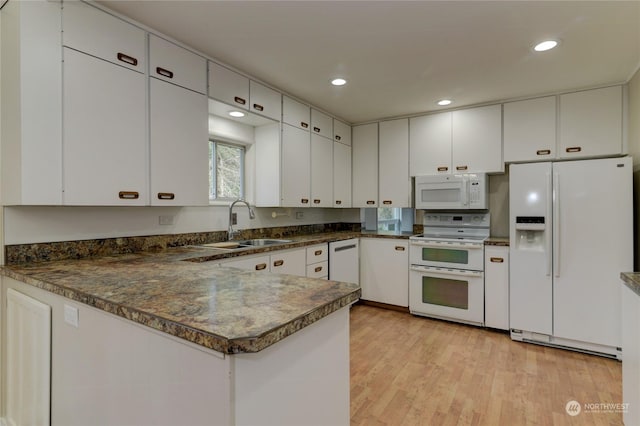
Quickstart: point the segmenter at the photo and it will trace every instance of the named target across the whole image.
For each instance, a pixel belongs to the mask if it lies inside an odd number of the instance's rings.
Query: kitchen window
[[[383,207],[377,209],[378,217],[377,216],[378,230],[381,231],[400,231],[401,227],[402,215],[402,209],[398,208]]]
[[[212,200],[224,201],[233,200],[240,198],[244,198],[244,166],[245,150],[243,146],[213,140],[209,140],[209,199]]]

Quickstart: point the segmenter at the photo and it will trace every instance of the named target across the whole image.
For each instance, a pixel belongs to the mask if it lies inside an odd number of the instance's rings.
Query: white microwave
[[[487,175],[483,173],[478,173],[474,174],[455,174],[415,176],[415,208],[429,210],[488,209],[488,192]]]

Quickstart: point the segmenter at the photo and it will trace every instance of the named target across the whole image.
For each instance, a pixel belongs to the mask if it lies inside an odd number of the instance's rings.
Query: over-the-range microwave
[[[483,173],[477,173],[473,174],[459,174],[433,175],[415,176],[415,209],[437,210],[482,209],[488,209],[488,192],[487,175]]]

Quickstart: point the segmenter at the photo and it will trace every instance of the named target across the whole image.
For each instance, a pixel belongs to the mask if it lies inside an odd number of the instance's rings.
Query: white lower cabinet
[[[311,246],[306,248],[306,276],[312,278],[328,279],[329,273],[329,265],[328,258],[329,260],[328,243]]]
[[[509,247],[505,246],[485,246],[485,325],[488,327],[505,330],[509,330]]]
[[[306,276],[306,249],[296,249],[294,250],[285,250],[276,252],[270,255],[270,272],[300,276]]]
[[[270,254],[247,256],[243,256],[228,260],[224,260],[219,263],[223,266],[232,267],[254,271],[279,273],[305,277],[307,272],[306,255],[306,251],[303,247],[299,249],[275,251]]]
[[[623,415],[624,425],[636,425],[640,424],[640,407],[637,403],[640,399],[640,331],[637,325],[640,323],[640,296],[630,289],[626,284],[620,283],[622,287],[621,293],[622,297],[622,311],[621,315],[622,331],[622,401],[629,404],[628,409]]]
[[[362,290],[361,299],[404,307],[408,307],[409,269],[409,259],[408,240],[381,238],[361,238],[360,243],[360,283]]]

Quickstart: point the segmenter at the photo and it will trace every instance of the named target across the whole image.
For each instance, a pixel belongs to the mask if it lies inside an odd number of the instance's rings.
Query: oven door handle
[[[444,243],[434,242],[422,242],[413,240],[415,241],[411,241],[411,244],[415,246],[435,248],[440,248],[444,249],[448,248],[455,249],[482,249],[484,245],[483,243],[450,243],[442,242]]]
[[[410,270],[422,273],[426,273],[439,274],[459,276],[472,277],[482,278],[484,272],[478,271],[473,271],[455,270],[438,268],[426,267],[423,266],[411,265]]]

